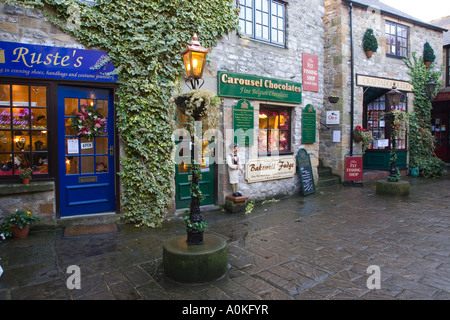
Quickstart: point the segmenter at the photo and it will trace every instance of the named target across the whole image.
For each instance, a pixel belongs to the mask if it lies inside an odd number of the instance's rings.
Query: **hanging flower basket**
[[[358,132],[354,131],[353,136],[354,141],[357,142],[361,142],[363,139],[362,135]]]
[[[329,96],[328,99],[330,103],[337,103],[339,101],[339,97],[335,96]]]
[[[89,140],[91,140],[95,137],[101,135],[104,131],[105,126],[106,128],[106,120],[100,112],[91,107],[82,106],[80,109],[81,112],[74,112],[75,117],[72,118],[72,127],[76,130],[78,136],[85,137]]]

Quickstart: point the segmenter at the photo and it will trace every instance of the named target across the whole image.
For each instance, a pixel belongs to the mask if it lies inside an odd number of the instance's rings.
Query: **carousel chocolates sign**
[[[230,73],[232,72],[218,71],[218,95],[222,97],[229,97],[249,99],[275,101],[289,103],[296,103],[300,104],[302,101],[302,84],[295,82],[244,74]]]
[[[261,159],[249,160],[246,165],[245,178],[249,183],[289,178],[294,176],[296,172],[296,162],[295,157],[283,157],[281,158]]]

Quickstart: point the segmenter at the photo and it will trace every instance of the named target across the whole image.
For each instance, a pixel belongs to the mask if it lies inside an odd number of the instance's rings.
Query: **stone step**
[[[332,169],[329,167],[320,167],[319,165],[318,169],[318,173],[319,177],[324,177],[332,175]]]
[[[340,184],[341,183],[341,179],[340,176],[336,175],[329,175],[331,176],[323,177],[319,177],[317,185],[318,188],[322,187],[326,187]]]

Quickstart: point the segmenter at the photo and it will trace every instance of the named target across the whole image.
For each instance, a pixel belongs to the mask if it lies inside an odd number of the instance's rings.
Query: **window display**
[[[47,121],[47,90],[46,86],[40,86],[0,84],[0,175],[5,176],[17,176],[22,169],[29,168],[33,169],[33,174],[48,174],[48,150]]]
[[[286,108],[283,109],[261,108],[259,112],[258,148],[258,153],[261,155],[269,155],[275,153],[285,154],[290,152],[290,137],[291,133],[290,128],[290,109]]]

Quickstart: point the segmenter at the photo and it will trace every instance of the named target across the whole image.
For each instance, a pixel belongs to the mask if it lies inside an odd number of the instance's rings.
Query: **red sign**
[[[363,179],[363,158],[361,157],[346,157],[345,160],[345,180],[348,181],[362,181]]]
[[[433,101],[441,101],[450,100],[450,92],[445,92],[443,93],[438,93],[434,99]]]
[[[303,86],[303,90],[308,91],[319,92],[319,84],[318,61],[318,56],[305,53],[302,54],[303,74],[303,80],[302,82]]]

